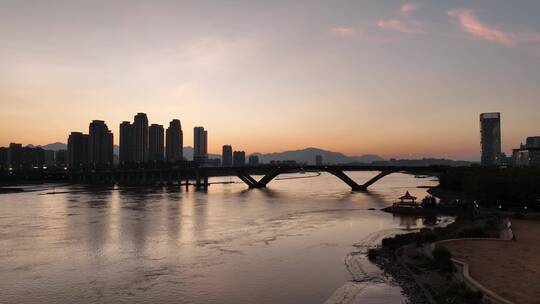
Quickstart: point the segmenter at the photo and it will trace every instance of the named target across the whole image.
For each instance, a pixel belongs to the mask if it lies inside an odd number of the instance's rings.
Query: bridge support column
[[[245,183],[247,184],[249,188],[265,188],[267,184],[280,174],[284,172],[280,169],[276,169],[267,174],[258,181],[256,180],[248,174],[242,171],[238,172],[237,171],[237,176]]]
[[[372,178],[370,180],[363,184],[359,184],[353,180],[348,176],[341,170],[337,169],[326,170],[330,173],[337,177],[351,187],[351,190],[354,191],[364,192],[368,191],[368,187],[370,186],[382,178],[394,172],[390,170],[380,172],[379,174]]]
[[[237,177],[241,179],[243,182],[247,184],[249,188],[256,188],[257,181],[250,176],[251,175],[246,174],[243,172],[237,172]]]
[[[195,176],[195,186],[197,190],[201,189],[201,188],[205,190],[208,189],[208,177],[203,175],[198,171],[196,171]]]
[[[344,173],[343,171],[335,169],[336,170],[329,170],[327,171],[337,177],[348,185],[350,186],[352,191],[367,191],[367,187],[364,186],[357,183]]]

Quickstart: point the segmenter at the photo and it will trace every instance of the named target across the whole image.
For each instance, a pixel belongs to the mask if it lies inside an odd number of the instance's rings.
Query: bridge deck
[[[208,188],[208,177],[227,176],[235,176],[239,178],[251,188],[263,188],[276,177],[282,174],[304,172],[328,172],[335,176],[351,187],[352,191],[367,191],[368,187],[382,178],[396,172],[425,173],[434,173],[446,171],[448,167],[435,166],[427,167],[372,166],[366,165],[325,165],[321,166],[311,165],[296,165],[292,166],[274,165],[262,165],[260,166],[225,167],[179,167],[144,169],[118,169],[95,171],[71,171],[47,172],[46,175],[52,178],[60,178],[74,182],[93,183],[116,183],[135,184],[170,183],[188,180],[195,180],[196,188]],[[358,183],[344,173],[349,171],[378,171],[378,174],[363,184]],[[256,180],[252,175],[264,175],[260,180]]]

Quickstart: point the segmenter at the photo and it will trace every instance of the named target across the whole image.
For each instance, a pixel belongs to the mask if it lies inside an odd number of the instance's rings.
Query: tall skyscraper
[[[233,151],[231,146],[229,145],[224,145],[222,148],[222,166],[226,167],[228,166],[232,166],[233,162]]]
[[[233,154],[233,164],[236,168],[237,167],[245,166],[245,152],[243,151],[234,151]]]
[[[81,132],[71,132],[68,138],[67,157],[69,166],[74,169],[78,169],[84,166],[88,163],[89,141],[89,135],[84,134]]]
[[[160,162],[164,160],[164,126],[157,124],[152,124],[149,128],[149,161]]]
[[[119,142],[120,146],[119,147],[119,159],[120,165],[122,165],[133,162],[134,153],[133,136],[133,125],[129,121],[125,121],[120,124],[119,132],[120,134]]]
[[[208,156],[208,149],[207,151],[208,143],[208,134],[204,127],[195,127],[194,130],[194,161],[199,163],[203,163],[207,160]]]
[[[133,146],[134,156],[133,161],[137,163],[143,163],[149,160],[148,154],[149,144],[148,123],[148,119],[146,113],[139,113],[134,117],[133,130]]]
[[[183,134],[180,120],[174,118],[170,123],[166,131],[166,158],[167,162],[173,162],[179,161],[183,159]]]
[[[484,113],[480,114],[480,121],[481,143],[481,164],[485,166],[491,166],[499,164],[499,159],[501,155],[501,144],[500,113],[496,112],[497,113]]]
[[[111,167],[113,164],[113,135],[106,125],[104,121],[98,120],[94,120],[89,124],[88,151],[88,155],[89,163],[95,167]]]

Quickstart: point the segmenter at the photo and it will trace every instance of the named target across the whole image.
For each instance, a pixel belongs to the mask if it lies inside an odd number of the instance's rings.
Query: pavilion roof
[[[405,195],[399,198],[399,199],[404,200],[416,200],[417,198],[418,197],[412,196],[409,192],[408,190]]]

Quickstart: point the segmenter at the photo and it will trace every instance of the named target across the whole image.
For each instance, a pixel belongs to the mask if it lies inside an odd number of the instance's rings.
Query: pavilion
[[[407,208],[414,208],[418,207],[418,204],[416,202],[417,197],[413,196],[407,191],[405,195],[399,198],[400,201],[393,204],[394,207]]]

